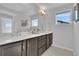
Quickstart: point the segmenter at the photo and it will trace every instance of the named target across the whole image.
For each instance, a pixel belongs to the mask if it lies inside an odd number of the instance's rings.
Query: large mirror
[[[39,21],[39,17],[37,15],[33,15],[32,17],[31,15],[31,29],[32,33],[39,33],[40,32]]]
[[[15,28],[14,23],[15,25],[14,21],[15,22],[14,18],[15,17],[7,14],[0,14],[0,33],[14,33],[15,32]]]

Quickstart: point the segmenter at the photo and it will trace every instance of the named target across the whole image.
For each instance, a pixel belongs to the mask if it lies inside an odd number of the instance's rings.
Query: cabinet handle
[[[23,50],[25,50],[25,47],[23,45]]]

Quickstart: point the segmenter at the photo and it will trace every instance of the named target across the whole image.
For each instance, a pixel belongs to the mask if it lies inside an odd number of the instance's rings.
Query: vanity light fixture
[[[47,15],[47,8],[45,6],[41,6],[39,12],[40,15],[45,16]]]

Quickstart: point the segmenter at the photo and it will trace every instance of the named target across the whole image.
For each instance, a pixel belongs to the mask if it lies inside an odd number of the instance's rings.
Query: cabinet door
[[[53,34],[51,33],[49,34],[47,34],[47,47],[48,49],[51,45],[53,40],[53,36],[52,38]]]
[[[31,38],[33,39],[28,39],[27,42],[27,56],[37,56],[37,38]]]
[[[53,42],[53,34],[51,32],[49,35],[49,45],[51,46]]]
[[[47,39],[47,35],[42,35],[44,36],[40,36],[38,40],[38,53],[39,57],[46,49],[47,44],[46,46]]]
[[[50,43],[49,45],[50,41],[50,37],[48,33],[47,38],[47,48],[51,47],[50,46]]]
[[[0,56],[2,56],[2,50],[0,46]]]
[[[42,35],[44,36],[40,36],[38,40],[38,48],[40,48],[44,45],[46,45],[46,38],[47,40],[46,35]]]
[[[21,56],[22,54],[22,42],[20,42],[18,43],[9,44],[7,45],[2,47],[2,52],[4,56]]]
[[[45,53],[46,49],[46,45],[43,45],[42,47],[38,49],[39,56],[43,54],[44,51]]]
[[[26,56],[27,51],[25,50],[27,49],[26,46],[27,48],[26,40],[24,40],[23,43],[22,55],[25,56]]]

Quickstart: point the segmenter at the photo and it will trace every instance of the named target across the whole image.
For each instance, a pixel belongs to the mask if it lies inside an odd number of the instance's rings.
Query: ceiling
[[[65,5],[66,4],[68,3],[39,3],[36,5],[41,6],[45,6],[49,9],[54,8]]]
[[[8,8],[10,8],[17,11],[21,11],[25,9],[34,8],[32,7],[36,5],[37,7],[42,6],[46,6],[48,9],[53,8],[64,5],[64,4],[68,4],[66,3],[35,3],[37,4],[33,3],[1,3],[0,5],[4,6]]]
[[[33,13],[37,12],[38,8],[41,6],[45,6],[49,9],[54,8],[68,4],[66,3],[1,3],[0,6],[2,6],[15,12],[16,13]]]
[[[1,4],[1,5],[14,10],[17,11],[23,11],[25,8],[30,9],[28,8],[33,6],[30,4],[25,4],[27,5],[19,3],[14,3],[10,4],[12,3],[7,4],[5,3],[6,4]]]

